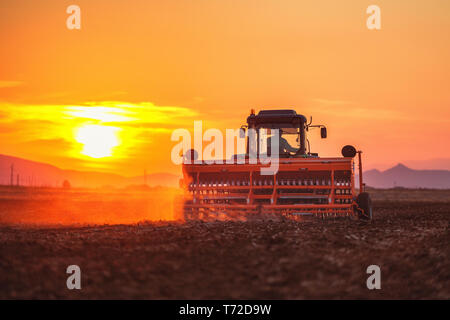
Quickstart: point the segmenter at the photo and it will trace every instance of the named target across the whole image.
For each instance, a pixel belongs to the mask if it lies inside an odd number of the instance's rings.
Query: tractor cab
[[[317,157],[317,154],[311,153],[306,133],[312,127],[321,127],[321,137],[325,139],[327,135],[326,128],[322,125],[313,125],[307,122],[306,117],[293,110],[263,110],[256,114],[253,109],[250,115],[247,119],[247,125],[241,127],[242,136],[245,136],[245,129],[251,129],[255,130],[256,136],[257,155],[262,151],[267,149],[270,154],[270,145],[265,138],[272,138],[274,130],[278,130],[278,134],[283,144],[287,143],[285,151],[280,150],[280,157]],[[247,154],[249,154],[250,143],[248,135],[247,140]]]

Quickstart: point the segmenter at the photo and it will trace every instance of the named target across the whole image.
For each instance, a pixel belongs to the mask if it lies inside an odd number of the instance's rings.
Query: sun
[[[120,145],[120,141],[118,137],[118,133],[121,129],[117,127],[98,125],[84,125],[78,129],[75,136],[76,141],[84,145],[81,151],[82,154],[93,158],[103,158],[112,156],[114,148]]]

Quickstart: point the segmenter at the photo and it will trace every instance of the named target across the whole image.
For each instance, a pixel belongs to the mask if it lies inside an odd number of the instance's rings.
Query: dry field
[[[166,189],[157,189],[145,192],[123,191],[97,192],[89,191],[19,190],[3,188],[0,192],[0,299],[96,299],[100,298],[137,299],[295,299],[394,298],[419,299],[423,298],[450,299],[450,200],[450,191],[441,191],[437,194],[426,190],[410,192],[412,199],[405,190],[372,191],[375,202],[375,219],[370,222],[339,220],[300,222],[285,220],[257,220],[245,222],[191,222],[157,221],[171,218],[171,198],[177,191]],[[82,273],[82,289],[69,291],[66,287],[66,267],[73,264],[79,265]],[[366,267],[373,264],[381,266],[381,290],[367,290],[366,285]],[[434,195],[431,200],[425,198],[428,193]]]

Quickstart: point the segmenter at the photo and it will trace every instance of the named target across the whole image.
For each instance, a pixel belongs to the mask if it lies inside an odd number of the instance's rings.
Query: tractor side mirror
[[[321,127],[321,138],[323,139],[327,138],[327,131],[326,127]]]
[[[196,161],[198,158],[198,152],[194,149],[190,149],[185,153],[184,157],[184,161],[187,161],[188,165],[189,163],[190,165],[191,161]]]
[[[243,139],[246,137],[246,129],[242,127],[239,129],[239,136],[242,140]]]

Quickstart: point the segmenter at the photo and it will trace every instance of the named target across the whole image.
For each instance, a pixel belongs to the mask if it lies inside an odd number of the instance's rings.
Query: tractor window
[[[272,137],[274,134],[274,129],[278,129],[281,136],[281,137],[285,139],[292,148],[297,149],[300,147],[300,141],[299,132],[300,132],[298,128],[286,127],[282,127],[278,128],[259,128],[261,129],[260,134],[262,135],[266,135],[267,138]],[[267,150],[267,142],[266,138],[261,140],[260,150]]]
[[[280,131],[282,137],[287,140],[287,141],[292,147],[297,148],[300,146],[300,142],[299,133],[298,129],[294,128],[281,128]]]

